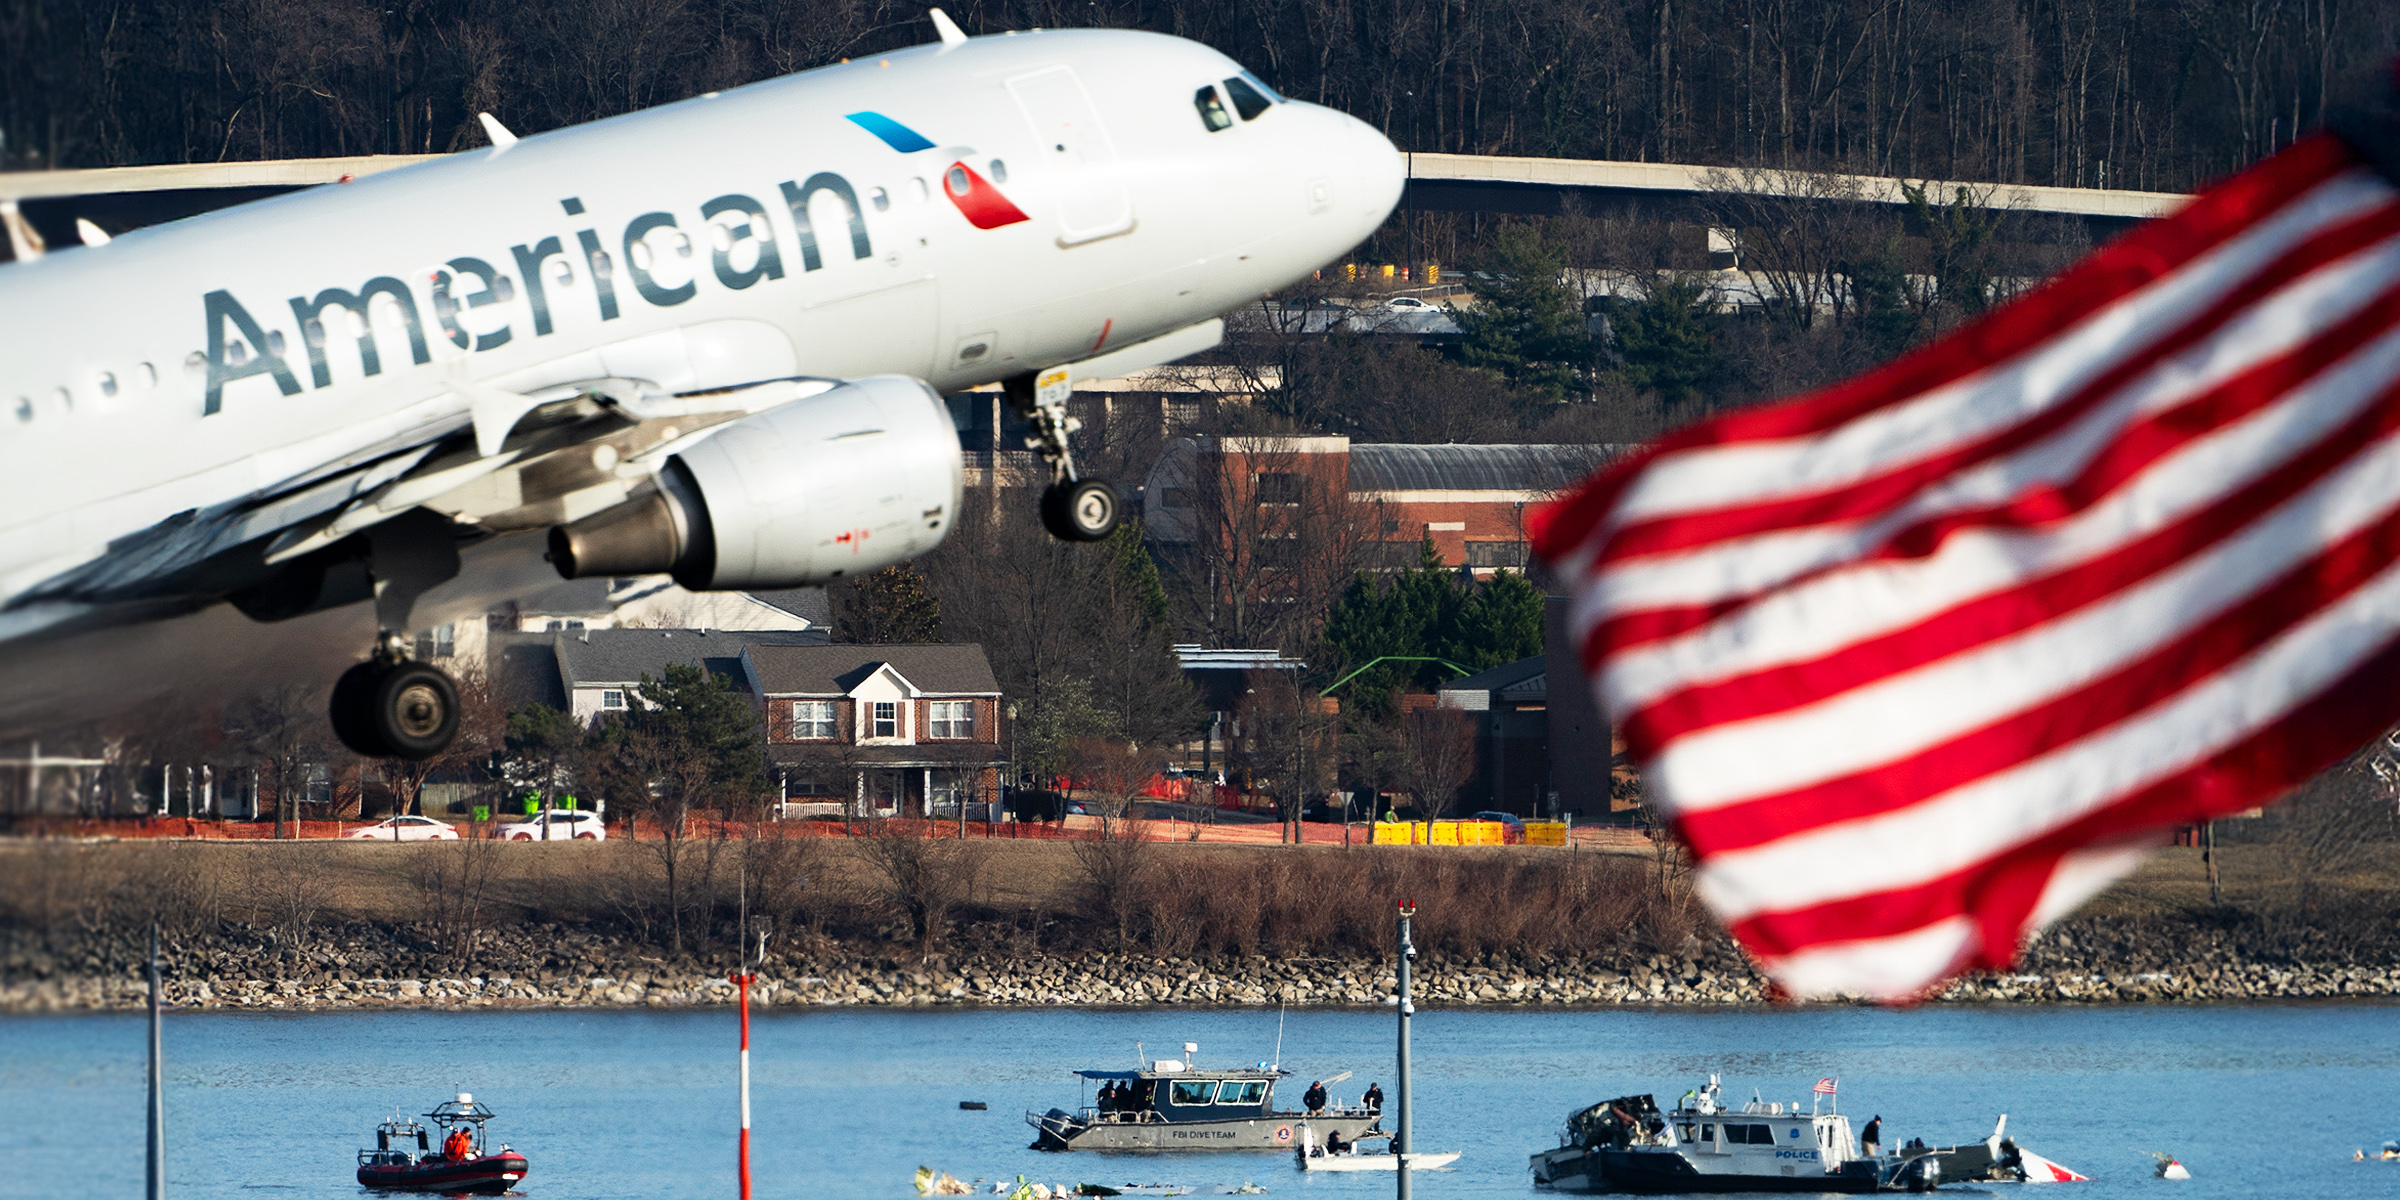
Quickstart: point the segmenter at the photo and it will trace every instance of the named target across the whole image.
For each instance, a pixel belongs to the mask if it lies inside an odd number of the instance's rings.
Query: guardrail
[[[1507,845],[1507,823],[1497,821],[1447,820],[1430,822],[1377,822],[1372,827],[1372,843],[1403,845]],[[1523,845],[1564,846],[1568,844],[1570,827],[1565,821],[1523,822]]]

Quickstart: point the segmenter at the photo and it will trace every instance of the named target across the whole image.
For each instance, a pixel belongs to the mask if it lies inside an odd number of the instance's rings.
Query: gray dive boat
[[[1107,1099],[1071,1110],[1027,1111],[1024,1118],[1038,1133],[1033,1149],[1052,1151],[1081,1150],[1148,1151],[1162,1150],[1293,1151],[1302,1137],[1302,1121],[1321,1139],[1337,1129],[1347,1141],[1389,1136],[1378,1129],[1380,1109],[1329,1103],[1313,1112],[1275,1110],[1273,1087],[1292,1073],[1272,1064],[1222,1069],[1201,1068],[1191,1061],[1198,1045],[1186,1042],[1184,1060],[1153,1059],[1135,1070],[1077,1070],[1080,1078],[1100,1086]],[[1348,1077],[1346,1072],[1319,1082],[1330,1084]]]

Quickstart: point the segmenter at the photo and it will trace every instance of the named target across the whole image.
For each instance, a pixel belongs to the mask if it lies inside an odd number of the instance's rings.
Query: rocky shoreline
[[[689,958],[669,960],[647,946],[566,928],[522,927],[486,935],[463,970],[430,949],[422,930],[361,923],[291,947],[267,931],[239,930],[172,940],[162,956],[168,1002],[187,1010],[691,1008],[733,1004],[737,990],[722,972]],[[751,996],[760,1007],[1059,1007],[1380,1007],[1395,986],[1388,960],[1256,957],[1214,961],[1100,953],[1043,955],[967,947],[922,960],[886,949],[878,954],[771,957]],[[2219,947],[2185,963],[2135,963],[2103,951],[2110,939],[2085,933],[2083,948],[2067,937],[2036,949],[2022,973],[1964,979],[1933,1000],[1957,1003],[2189,1003],[2400,996],[2400,968],[2388,963],[2242,961]],[[1420,959],[1413,988],[1422,1007],[1742,1006],[1766,1003],[1763,981],[1721,944],[1689,955],[1627,954],[1600,961],[1428,955]],[[139,946],[115,937],[69,952],[26,944],[0,945],[0,1014],[130,1011],[147,1003]]]

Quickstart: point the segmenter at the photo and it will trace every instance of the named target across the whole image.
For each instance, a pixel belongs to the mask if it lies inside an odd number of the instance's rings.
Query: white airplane
[[[404,649],[416,598],[458,574],[462,545],[546,531],[549,558],[564,577],[668,572],[690,589],[768,589],[820,583],[923,553],[944,538],[960,506],[961,455],[939,394],[997,381],[1031,424],[1055,476],[1041,509],[1054,535],[1094,541],[1116,525],[1117,494],[1074,468],[1064,404],[1071,376],[1110,377],[1214,346],[1226,311],[1305,276],[1366,238],[1396,206],[1404,170],[1389,140],[1346,114],[1283,98],[1224,54],[1182,39],[1123,31],[1035,31],[969,39],[936,9],[937,42],[519,140],[486,115],[490,148],[91,242],[0,271],[0,643],[195,610],[222,601],[267,621],[373,598],[378,644],[334,688],[333,727],[359,753],[421,758],[441,752],[457,727],[452,681]]]

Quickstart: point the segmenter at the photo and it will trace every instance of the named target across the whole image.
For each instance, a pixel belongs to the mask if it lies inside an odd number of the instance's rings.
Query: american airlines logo
[[[974,227],[987,230],[1025,221],[1030,218],[1003,194],[994,183],[965,162],[973,150],[959,146],[949,166],[942,173],[942,191]],[[934,142],[910,128],[878,112],[863,111],[849,114],[847,118],[880,139],[898,153],[911,154],[936,148]]]

